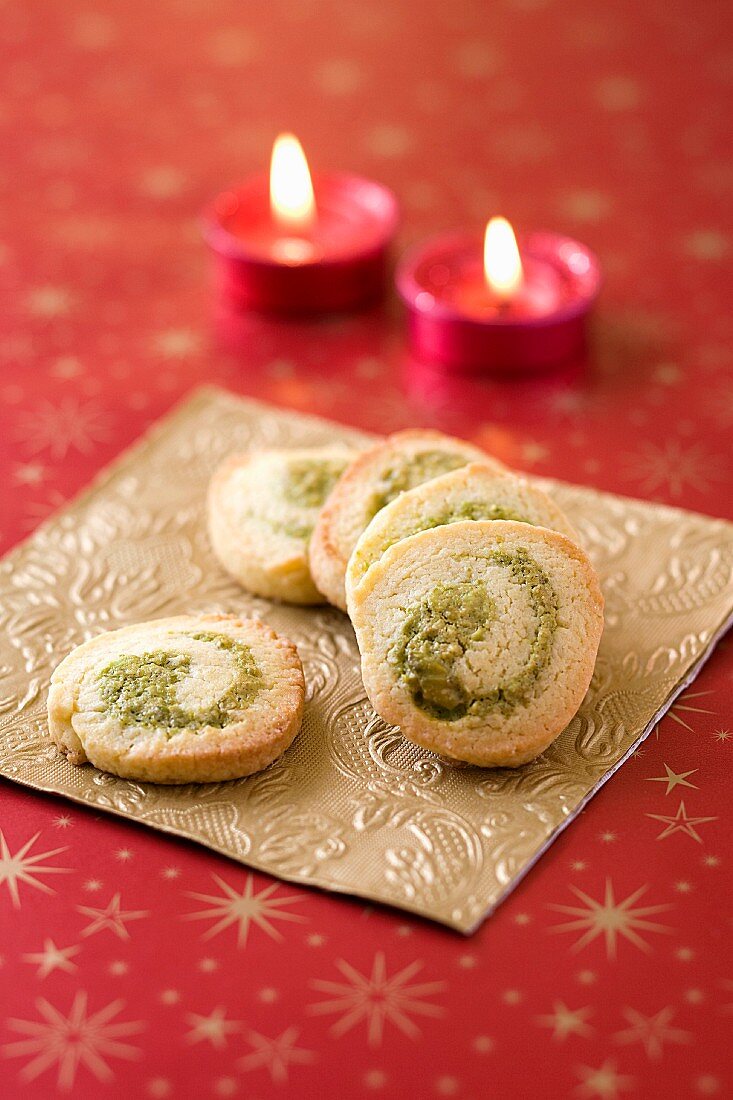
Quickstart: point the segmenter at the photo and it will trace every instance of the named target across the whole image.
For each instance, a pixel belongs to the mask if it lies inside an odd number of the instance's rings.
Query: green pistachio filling
[[[283,470],[281,482],[282,499],[295,509],[307,509],[313,513],[322,506],[344,469],[347,462],[339,459],[308,459],[292,459]],[[295,514],[283,519],[281,515],[268,516],[265,509],[247,509],[242,517],[266,525],[274,532],[295,540],[307,542],[312,534],[314,523],[313,516]]]
[[[197,711],[187,709],[178,702],[176,687],[191,671],[191,656],[158,649],[140,655],[126,654],[114,659],[97,675],[102,702],[123,726],[176,730],[190,727],[201,728],[207,726],[222,728],[232,721],[236,713],[245,709],[252,703],[263,686],[262,673],[249,647],[223,634],[201,632],[190,636],[195,640],[209,643],[232,656],[236,672],[233,684],[220,700]]]
[[[424,530],[463,520],[509,520],[528,523],[527,519],[511,509],[499,504],[488,502],[484,500],[475,500],[473,501],[465,501],[421,522],[420,530]]]
[[[451,507],[437,514],[428,517],[416,519],[412,525],[384,546],[383,551],[387,549],[396,542],[422,531],[465,520],[508,520],[529,523],[529,520],[510,509],[498,504],[479,500],[477,501],[465,501],[458,505]]]
[[[443,474],[466,465],[468,460],[464,455],[437,450],[419,452],[411,456],[396,460],[393,465],[385,470],[370,501],[368,510],[371,518],[401,493]]]
[[[346,466],[345,460],[335,459],[309,459],[293,459],[289,462],[284,472],[282,486],[282,495],[285,502],[296,508],[314,511],[322,506]],[[285,534],[288,538],[307,541],[313,532],[314,519],[300,516],[292,516],[285,520],[271,518],[258,513],[256,517],[259,522],[265,522],[276,532]]]
[[[528,659],[521,670],[505,682],[478,696],[471,695],[461,680],[459,663],[471,646],[483,639],[490,624],[496,617],[496,605],[483,585],[464,582],[457,584],[439,584],[415,607],[408,610],[398,639],[388,652],[388,660],[420,709],[439,720],[453,722],[468,716],[482,716],[494,711],[509,715],[518,706],[528,705],[534,685],[550,659],[557,623],[557,597],[546,574],[524,549],[513,551],[494,550],[486,555],[488,560],[509,570],[513,580],[527,591],[535,622]]]
[[[294,539],[307,541],[311,536],[313,529],[313,523],[291,519],[281,523],[271,523],[274,529],[281,532],[290,538]]]
[[[300,459],[289,462],[283,489],[283,496],[288,503],[305,508],[320,508],[344,469],[345,465],[344,461],[335,459]]]

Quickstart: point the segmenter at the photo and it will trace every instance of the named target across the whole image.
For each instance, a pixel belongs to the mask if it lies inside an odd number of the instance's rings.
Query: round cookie
[[[434,478],[472,462],[481,461],[499,470],[502,466],[479,449],[463,441],[435,431],[409,430],[393,434],[360,455],[348,468],[339,480],[318,516],[309,547],[310,568],[315,584],[329,602],[342,609],[346,609],[345,577],[348,560],[361,534],[377,513],[401,493]]]
[[[90,762],[99,768],[125,778],[165,784],[230,780],[261,770],[286,751],[300,728],[304,699],[304,676],[295,646],[256,620],[211,614],[160,619],[107,632],[77,647],[61,662],[52,675],[48,699],[49,732],[52,740],[74,765]]]
[[[354,457],[354,452],[339,446],[321,448],[265,451],[230,456],[217,469],[210,484],[208,498],[208,529],[214,552],[225,569],[248,590],[257,595],[297,604],[324,603],[323,596],[314,585],[308,564],[307,547],[318,512],[336,481]]]
[[[372,565],[395,543],[420,531],[463,520],[514,520],[555,530],[576,542],[577,535],[562,510],[543,492],[524,479],[505,471],[498,471],[482,462],[470,464],[436,478],[402,494],[388,504],[375,516],[361,536],[348,563],[346,579],[347,604]]]
[[[415,743],[445,756],[480,766],[516,766],[534,759],[561,733],[579,709],[590,682],[603,626],[603,598],[591,562],[578,546],[557,532],[512,521],[461,521],[417,533],[391,546],[368,573],[352,597],[351,615],[362,657],[362,674],[367,693],[377,713]]]

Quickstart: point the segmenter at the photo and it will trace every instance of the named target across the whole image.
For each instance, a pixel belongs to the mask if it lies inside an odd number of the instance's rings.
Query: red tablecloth
[[[0,525],[4,548],[25,535],[184,393],[203,380],[375,430],[429,424],[475,439],[520,468],[732,517],[728,463],[733,404],[730,382],[730,114],[731,32],[724,3],[662,0],[453,0],[452,4],[353,0],[157,0],[5,0],[1,18],[2,239]],[[3,1096],[248,1097],[667,1097],[731,1095],[733,1074],[723,1042],[730,1030],[733,972],[730,949],[731,821],[728,772],[733,744],[731,661],[726,643],[649,739],[480,931],[470,940],[394,912],[286,886],[194,847],[4,783],[0,789],[1,1089]],[[404,206],[403,244],[436,230],[506,214],[521,227],[551,227],[575,233],[599,251],[606,276],[589,372],[519,384],[450,384],[410,369],[395,302],[369,314],[305,324],[220,323],[207,290],[207,262],[195,219],[215,190],[265,163],[274,134],[285,127],[299,134],[314,166],[357,170],[394,186]]]

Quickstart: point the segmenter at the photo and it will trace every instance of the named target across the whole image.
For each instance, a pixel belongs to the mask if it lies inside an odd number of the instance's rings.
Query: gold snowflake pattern
[[[645,440],[637,454],[627,458],[627,475],[643,493],[667,492],[672,498],[679,498],[687,488],[706,493],[721,476],[720,464],[717,458],[710,455],[703,445],[696,443],[683,446],[678,440],[668,440],[660,445]]]
[[[604,937],[607,959],[612,960],[616,958],[619,939],[624,938],[647,954],[652,950],[642,936],[643,933],[666,933],[671,929],[647,918],[671,908],[669,904],[639,907],[634,905],[649,887],[644,885],[622,900],[617,902],[611,878],[606,879],[604,898],[598,901],[573,885],[569,889],[583,902],[583,906],[551,905],[552,909],[576,918],[551,928],[552,932],[583,932],[573,947],[573,951],[578,951],[597,938]]]
[[[245,1071],[263,1067],[269,1071],[273,1084],[283,1084],[287,1082],[289,1066],[293,1064],[308,1064],[316,1058],[313,1052],[295,1046],[299,1031],[291,1026],[276,1038],[270,1039],[255,1031],[250,1031],[248,1037],[250,1043],[254,1048],[253,1052],[240,1059],[237,1064]]]
[[[623,1009],[623,1015],[629,1026],[614,1035],[616,1043],[628,1045],[638,1042],[642,1044],[649,1060],[657,1061],[661,1059],[665,1043],[681,1044],[691,1042],[692,1036],[687,1031],[671,1026],[671,1022],[675,1014],[675,1009],[669,1006],[650,1016],[646,1016],[633,1008]]]
[[[251,926],[255,925],[276,941],[282,940],[282,935],[272,922],[276,920],[287,921],[302,921],[306,919],[301,915],[282,911],[282,907],[301,902],[302,898],[298,895],[274,896],[278,884],[268,886],[258,893],[254,892],[254,876],[248,876],[242,894],[238,892],[217,875],[212,875],[214,880],[223,892],[219,895],[208,895],[190,892],[188,896],[210,904],[212,908],[185,915],[184,919],[218,919],[214,925],[204,933],[203,939],[211,938],[231,925],[237,925],[237,944],[240,949],[246,946]]]
[[[142,1031],[143,1025],[139,1022],[112,1022],[124,1006],[124,1001],[116,1000],[91,1015],[87,1012],[87,992],[77,991],[67,1017],[42,997],[35,1004],[41,1020],[8,1020],[9,1029],[28,1037],[3,1046],[4,1057],[32,1056],[19,1075],[24,1083],[34,1080],[49,1068],[57,1066],[57,1087],[64,1092],[70,1092],[74,1086],[79,1065],[89,1070],[98,1081],[110,1082],[114,1075],[107,1062],[110,1057],[131,1060],[140,1057],[139,1049],[121,1039]]]
[[[331,1027],[333,1035],[340,1036],[362,1021],[366,1021],[368,1044],[373,1047],[380,1045],[383,1038],[385,1021],[391,1023],[407,1036],[416,1040],[421,1032],[410,1016],[438,1017],[444,1013],[440,1006],[423,1000],[445,989],[445,983],[441,981],[407,984],[423,968],[423,962],[415,961],[388,978],[384,952],[376,952],[370,976],[363,975],[343,959],[335,963],[346,982],[318,980],[312,983],[315,989],[329,995],[329,999],[310,1006],[310,1011],[315,1014],[341,1013],[340,1019]]]
[[[53,889],[36,876],[57,873],[69,873],[71,869],[45,865],[42,861],[47,860],[67,850],[66,846],[31,855],[29,853],[41,833],[35,833],[15,854],[11,853],[4,835],[0,829],[0,886],[7,886],[14,908],[21,908],[19,884],[23,883],[48,894],[54,894]]]
[[[110,416],[95,402],[84,403],[72,398],[62,398],[57,404],[44,400],[37,402],[32,409],[25,412],[19,419],[19,438],[32,454],[47,451],[52,459],[63,459],[73,450],[83,454],[91,454],[98,443],[108,440],[110,436]]]

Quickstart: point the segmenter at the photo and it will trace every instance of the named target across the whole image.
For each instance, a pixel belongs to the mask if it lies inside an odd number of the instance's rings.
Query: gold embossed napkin
[[[529,866],[639,743],[696,673],[725,629],[733,607],[733,525],[701,516],[567,485],[541,481],[568,513],[599,572],[606,598],[606,627],[590,692],[572,724],[538,760],[516,771],[455,767],[412,745],[375,716],[364,695],[355,640],[347,618],[334,610],[284,607],[247,595],[220,570],[209,547],[202,515],[207,479],[223,455],[237,449],[315,445],[366,438],[348,429],[204,388],[101,475],[94,487],[0,562],[0,772],[9,778],[195,840],[230,857],[287,879],[389,903],[467,932],[473,930],[509,892]],[[174,788],[135,783],[67,763],[45,737],[46,692],[51,670],[73,646],[101,631],[152,617],[198,611],[240,612],[257,615],[296,641],[305,669],[309,695],[303,730],[286,755],[260,775],[235,782]]]

